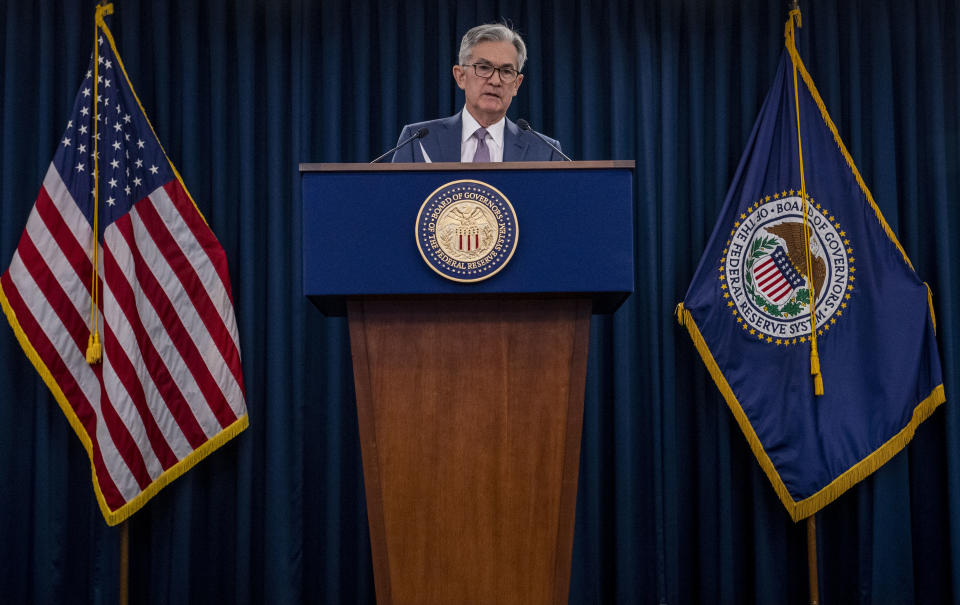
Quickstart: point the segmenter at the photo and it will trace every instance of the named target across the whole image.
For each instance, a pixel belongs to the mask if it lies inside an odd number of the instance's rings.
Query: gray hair
[[[461,41],[459,52],[459,64],[466,64],[470,57],[473,47],[482,42],[492,41],[496,42],[501,41],[511,42],[515,46],[517,53],[517,70],[521,72],[527,58],[526,45],[518,32],[509,25],[498,23],[489,23],[474,27],[465,33]]]

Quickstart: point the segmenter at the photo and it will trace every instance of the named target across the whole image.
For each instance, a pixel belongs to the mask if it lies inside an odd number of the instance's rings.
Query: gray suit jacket
[[[398,139],[398,143],[413,135],[419,128],[427,128],[430,132],[420,140],[430,160],[436,162],[461,162],[460,142],[462,130],[461,113],[450,117],[411,124],[404,127]],[[511,120],[507,119],[504,134],[504,149],[503,160],[507,162],[520,161],[562,161],[563,157],[530,132],[523,131]],[[392,162],[424,162],[424,158],[418,141],[413,141],[394,152]],[[549,138],[559,148],[559,142]]]

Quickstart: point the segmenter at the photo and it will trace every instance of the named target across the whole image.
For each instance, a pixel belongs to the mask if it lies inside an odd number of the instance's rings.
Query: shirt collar
[[[468,140],[474,133],[477,129],[482,127],[464,106],[461,113],[462,117],[462,125],[461,144]],[[486,128],[488,134],[499,148],[502,149],[504,144],[504,136],[506,119],[505,116],[497,122]]]

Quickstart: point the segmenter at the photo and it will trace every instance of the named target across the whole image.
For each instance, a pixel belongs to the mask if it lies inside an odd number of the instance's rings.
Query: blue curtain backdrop
[[[453,114],[463,102],[449,75],[461,34],[471,25],[507,17],[526,35],[530,54],[524,84],[510,112],[559,140],[576,159],[636,159],[637,291],[615,315],[596,319],[592,326],[570,602],[575,603],[807,603],[805,525],[791,523],[672,312],[692,277],[781,52],[785,3],[762,0],[469,1],[305,0],[118,0],[110,22],[132,81],[160,138],[228,254],[241,338],[251,428],[168,487],[130,520],[131,603],[372,603],[374,595],[346,323],[323,317],[301,297],[299,162],[363,162],[393,145],[403,123]],[[960,187],[960,7],[951,0],[873,2],[803,2],[799,49],[870,189],[916,267],[933,289],[948,398],[904,452],[817,516],[823,603],[960,603],[960,416],[950,397],[958,376],[960,219],[954,197]],[[95,504],[86,454],[8,328],[0,329],[0,597],[8,603],[116,603],[118,594],[119,528],[107,528]],[[92,49],[93,2],[1,1],[2,109],[0,116],[0,262],[6,269],[63,128]]]

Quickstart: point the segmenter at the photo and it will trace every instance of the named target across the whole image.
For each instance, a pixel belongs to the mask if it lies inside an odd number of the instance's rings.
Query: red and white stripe
[[[790,284],[777,267],[772,257],[768,256],[764,261],[759,264],[754,271],[754,274],[758,285],[765,294],[772,300],[777,303],[789,294],[792,290]]]
[[[136,203],[130,212],[106,227],[99,259],[102,364],[90,366],[84,359],[89,331],[92,230],[52,163],[9,268],[0,278],[0,287],[18,326],[48,370],[89,440],[91,460],[98,485],[108,508],[114,512],[150,486],[168,470],[246,414],[238,337],[224,252],[177,179]]]

